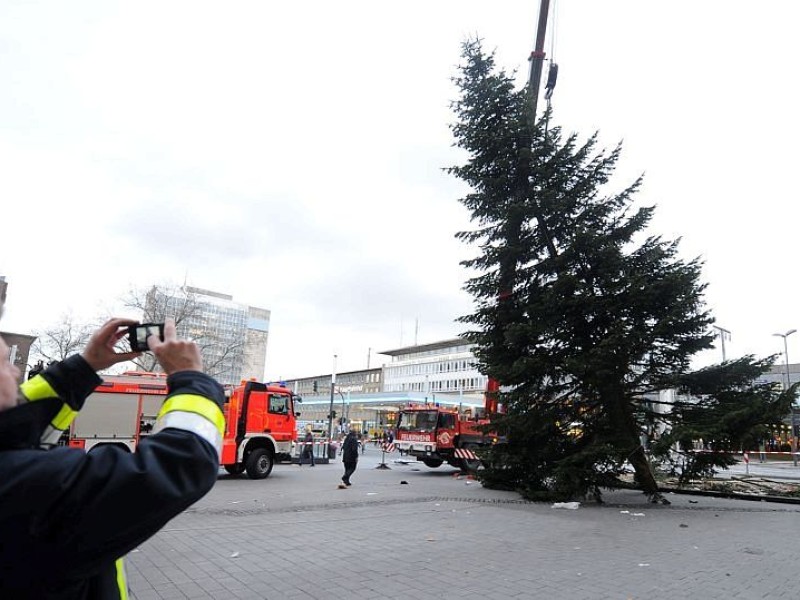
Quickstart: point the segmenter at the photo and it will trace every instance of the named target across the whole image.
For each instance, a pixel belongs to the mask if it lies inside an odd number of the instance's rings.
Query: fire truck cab
[[[221,465],[230,473],[236,475],[246,472],[251,479],[262,479],[268,477],[276,461],[291,461],[292,445],[296,436],[296,420],[295,403],[302,401],[300,397],[293,394],[285,386],[246,381],[234,389],[225,405],[226,428],[221,455]]]
[[[474,472],[480,465],[480,460],[474,450],[492,442],[491,436],[481,432],[478,428],[489,422],[465,412],[460,412],[456,409],[427,405],[414,406],[410,405],[400,411],[395,440],[395,444],[402,451],[433,468],[439,467],[445,462],[455,467]]]

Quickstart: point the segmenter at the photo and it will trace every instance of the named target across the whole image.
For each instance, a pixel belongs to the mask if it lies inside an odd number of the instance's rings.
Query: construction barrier
[[[331,458],[335,458],[336,448],[335,444],[329,444],[327,440],[318,440],[311,442],[299,441],[295,442],[294,453],[294,457],[300,459],[305,456],[304,451],[308,446],[313,446],[313,452],[315,457],[320,458],[326,457]]]

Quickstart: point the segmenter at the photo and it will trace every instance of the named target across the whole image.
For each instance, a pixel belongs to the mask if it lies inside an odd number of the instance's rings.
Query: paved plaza
[[[269,479],[258,481],[222,475],[211,493],[128,556],[128,574],[134,600],[177,599],[344,599],[463,600],[522,598],[607,599],[751,599],[800,597],[800,550],[792,543],[800,525],[800,506],[669,494],[672,506],[648,505],[641,494],[629,491],[608,493],[606,506],[584,505],[575,510],[553,508],[550,503],[526,503],[515,493],[487,490],[446,466],[431,470],[418,462],[398,463],[398,454],[385,455],[389,469],[376,468],[383,456],[371,444],[360,462],[350,489],[336,489],[343,469],[339,458],[324,466],[277,465]]]

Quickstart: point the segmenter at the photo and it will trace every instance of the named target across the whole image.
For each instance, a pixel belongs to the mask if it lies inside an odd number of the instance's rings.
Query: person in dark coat
[[[313,434],[310,426],[306,431],[304,438],[304,445],[299,463],[301,466],[304,459],[308,458],[310,462],[310,466],[315,466],[314,451],[314,443]]]
[[[345,438],[342,450],[343,456],[344,474],[342,478],[344,485],[349,487],[351,484],[350,478],[356,469],[359,455],[358,448],[359,443],[355,431],[351,429]]]
[[[55,445],[87,398],[102,381],[96,372],[140,355],[136,352],[119,352],[114,348],[136,321],[112,318],[94,334],[82,353],[52,364],[17,388],[19,370],[8,362],[9,348],[0,339],[0,598],[8,600],[123,600],[129,597],[122,557],[156,533],[165,524],[208,492],[216,481],[224,423],[222,386],[203,372],[200,351],[194,343],[177,339],[174,322],[167,320],[163,342],[153,335],[148,338],[149,347],[166,373],[168,392],[157,418],[155,431],[140,442],[134,454],[112,445],[98,447],[88,454],[81,449]]]

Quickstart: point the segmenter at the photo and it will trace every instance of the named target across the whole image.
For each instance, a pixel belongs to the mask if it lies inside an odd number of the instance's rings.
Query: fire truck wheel
[[[269,476],[272,470],[274,462],[272,454],[268,449],[262,448],[258,448],[251,451],[246,461],[246,467],[247,475],[252,479],[263,479]]]
[[[443,464],[443,460],[431,459],[424,459],[423,461],[425,465],[431,468],[436,468],[442,465]]]
[[[462,459],[462,470],[469,472],[476,472],[480,468],[481,464],[480,459]],[[472,451],[474,453],[478,448],[478,444],[465,444],[464,449]]]
[[[245,464],[241,463],[230,465],[224,465],[224,469],[231,475],[239,475],[243,473],[245,469]]]

